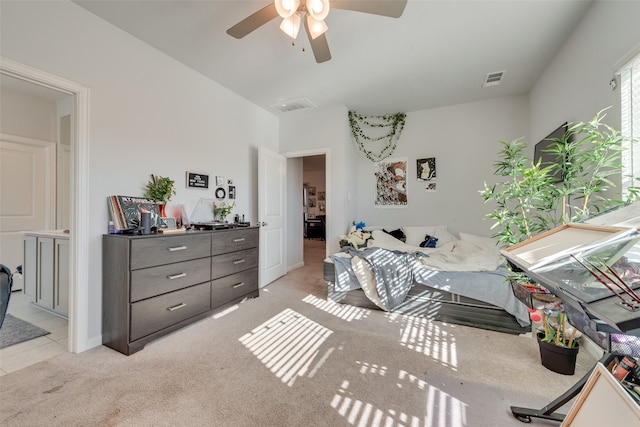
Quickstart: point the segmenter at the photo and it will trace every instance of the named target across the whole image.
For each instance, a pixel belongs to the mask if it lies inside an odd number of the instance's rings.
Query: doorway
[[[89,250],[88,246],[89,190],[87,185],[89,181],[88,134],[89,92],[87,88],[65,79],[5,58],[0,58],[0,75],[17,79],[34,90],[52,90],[70,96],[72,107],[71,119],[70,168],[70,189],[68,196],[70,205],[69,244],[69,286],[68,351],[78,353],[86,350],[100,343],[102,338],[98,335],[92,342],[88,337],[88,316]]]
[[[326,154],[316,154],[302,157],[302,170],[303,204],[302,208],[303,224],[303,236],[304,264],[321,262],[325,257],[326,252],[327,220],[327,189]]]

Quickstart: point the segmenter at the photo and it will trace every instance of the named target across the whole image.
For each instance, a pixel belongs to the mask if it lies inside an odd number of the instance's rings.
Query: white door
[[[263,287],[282,276],[286,273],[285,252],[285,237],[286,175],[286,157],[260,146],[258,156],[258,221],[260,225],[260,268],[259,277],[260,287]]]
[[[7,135],[0,135],[0,263],[7,265],[14,272],[16,267],[23,264],[23,238],[22,231],[44,230],[52,226],[52,210],[50,206],[53,195],[52,184],[55,184],[54,143]]]

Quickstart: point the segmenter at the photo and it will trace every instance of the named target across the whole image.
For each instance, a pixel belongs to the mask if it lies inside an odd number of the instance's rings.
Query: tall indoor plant
[[[491,185],[486,183],[480,193],[485,203],[493,202],[497,207],[485,217],[494,221],[492,228],[497,230],[494,236],[501,243],[508,246],[513,245],[563,224],[582,220],[613,205],[623,202],[610,197],[615,185],[611,180],[611,175],[622,173],[621,153],[624,137],[616,130],[602,122],[605,116],[603,109],[591,121],[569,124],[563,138],[554,139],[547,151],[558,160],[549,166],[542,167],[539,159],[530,160],[524,153],[527,144],[520,138],[510,142],[499,141],[504,146],[499,153],[500,158],[495,164],[494,174],[503,180]],[[557,184],[554,176],[559,171],[564,180]]]
[[[523,153],[527,146],[521,138],[510,142],[499,141],[503,145],[493,173],[501,179],[495,184],[484,183],[484,189],[480,191],[484,203],[494,203],[496,208],[485,217],[493,221],[492,230],[497,230],[493,235],[502,245],[511,246],[566,223],[579,221],[622,201],[610,197],[615,185],[611,177],[622,172],[621,153],[624,138],[618,131],[603,123],[604,111],[600,111],[591,121],[569,124],[562,138],[553,139],[546,150],[557,161],[543,168],[540,159],[531,160]],[[558,303],[551,308],[547,304],[546,313],[543,317],[543,330],[537,334],[543,366],[563,374],[573,374],[578,345],[573,336],[566,337],[566,317],[562,304]],[[511,279],[515,291],[518,286],[531,286],[531,282],[523,273],[515,271]],[[557,182],[557,175],[562,176],[562,181]],[[557,363],[559,357],[564,358]]]

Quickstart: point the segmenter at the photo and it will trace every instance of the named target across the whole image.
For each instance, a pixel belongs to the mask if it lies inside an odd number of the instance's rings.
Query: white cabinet
[[[32,297],[34,302],[38,306],[66,317],[68,316],[69,270],[69,244],[68,235],[63,233],[47,232],[24,233],[24,263],[23,267],[24,281],[24,293]]]

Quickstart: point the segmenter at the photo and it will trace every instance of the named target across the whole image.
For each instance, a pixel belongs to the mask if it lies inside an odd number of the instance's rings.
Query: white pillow
[[[494,250],[499,251],[500,247],[496,245],[497,242],[498,241],[490,237],[481,236],[469,233],[460,232],[460,240],[467,241],[471,242],[490,249]]]
[[[425,239],[426,235],[436,237],[436,230],[440,229],[444,229],[446,232],[447,226],[403,226],[402,229],[405,234],[406,238],[405,243],[409,245],[415,246],[419,246]]]
[[[371,233],[372,239],[368,241],[368,246],[382,247],[380,245],[389,245],[404,244],[401,240],[397,239],[388,233],[381,229],[377,230],[373,230]]]
[[[440,227],[436,229],[434,237],[436,237],[438,240],[435,247],[440,247],[447,244],[460,239],[452,233],[447,230],[446,227]]]

